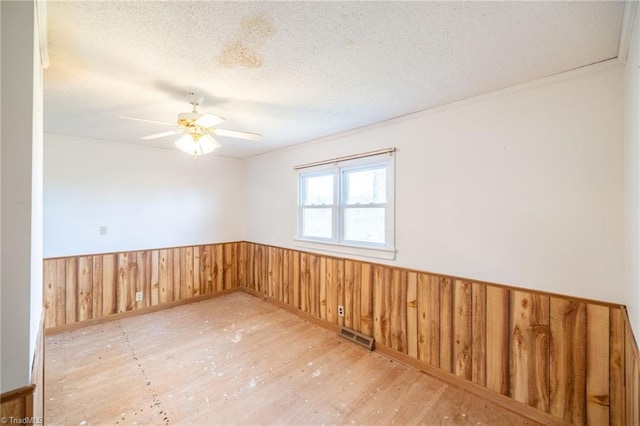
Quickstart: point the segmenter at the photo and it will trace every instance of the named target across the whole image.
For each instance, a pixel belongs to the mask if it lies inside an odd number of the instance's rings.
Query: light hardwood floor
[[[239,292],[201,302],[76,330],[47,338],[46,358],[45,421],[48,425],[149,424],[165,425],[262,424],[406,424],[532,425],[536,423],[413,369],[375,353],[369,353],[339,338],[333,333],[269,303],[244,293]]]

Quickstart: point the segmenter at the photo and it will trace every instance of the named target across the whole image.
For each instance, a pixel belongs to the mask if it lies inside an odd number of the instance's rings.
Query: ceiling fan
[[[219,142],[214,139],[215,135],[251,140],[256,141],[260,139],[260,134],[254,133],[223,129],[215,127],[224,121],[222,117],[209,113],[199,113],[197,110],[198,106],[203,102],[203,97],[191,92],[186,95],[188,101],[192,106],[192,111],[178,114],[177,120],[177,124],[165,122],[132,117],[124,116],[119,116],[118,118],[152,123],[164,125],[173,126],[174,129],[167,131],[141,137],[142,140],[151,140],[178,134],[184,135],[178,139],[175,144],[180,150],[194,156],[195,159],[200,155],[209,153],[221,146]]]

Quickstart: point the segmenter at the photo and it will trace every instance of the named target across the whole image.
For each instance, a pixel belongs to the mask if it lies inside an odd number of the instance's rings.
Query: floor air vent
[[[374,338],[369,336],[364,335],[346,327],[341,327],[339,331],[338,335],[346,340],[350,341],[359,345],[372,352],[374,344]]]

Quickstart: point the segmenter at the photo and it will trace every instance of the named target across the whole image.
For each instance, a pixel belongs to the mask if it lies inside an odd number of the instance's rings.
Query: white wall
[[[42,5],[42,1],[38,0],[36,4],[36,15],[34,21],[34,36],[33,53],[34,57],[33,76],[32,132],[31,171],[32,176],[31,195],[31,240],[30,273],[30,330],[29,337],[31,358],[34,356],[43,313],[43,175],[43,74],[39,30],[47,27],[39,24],[40,19],[46,20],[46,14],[37,12]]]
[[[628,307],[630,319],[636,339],[640,339],[640,11],[636,10],[628,56],[624,72],[625,118],[624,134],[625,142],[625,177],[626,221],[625,237],[626,249],[625,286],[625,300]]]
[[[247,240],[284,247],[295,248],[296,177],[294,165],[393,146],[398,147],[396,163],[396,237],[398,253],[395,261],[379,261],[399,266],[614,302],[625,302],[622,283],[623,219],[622,68],[608,63],[569,74],[572,78],[555,78],[376,125],[295,148],[262,155],[247,161]]]
[[[40,201],[37,196],[41,193],[41,171],[33,160],[41,155],[41,138],[38,134],[41,128],[41,115],[34,111],[41,107],[41,75],[37,28],[34,1],[24,2],[1,2],[2,60],[2,144],[1,188],[2,192],[1,283],[1,392],[7,391],[30,384],[30,376],[36,337],[42,310],[41,241],[38,224],[41,219]]]
[[[244,240],[245,235],[244,161],[202,155],[197,161],[180,151],[98,141],[45,133],[44,256],[48,257],[179,246],[206,243]],[[99,227],[107,225],[107,235],[99,235]]]

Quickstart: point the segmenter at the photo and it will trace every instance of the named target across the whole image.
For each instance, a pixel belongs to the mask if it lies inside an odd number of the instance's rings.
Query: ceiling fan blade
[[[212,127],[223,122],[225,119],[221,117],[213,114],[208,113],[204,113],[197,121],[196,119],[196,124],[199,126],[207,128]]]
[[[170,130],[172,131],[168,131],[150,135],[142,137],[139,139],[146,140],[150,140],[164,137],[172,135],[181,133],[180,131],[176,130]]]
[[[216,128],[214,131],[215,135],[224,136],[242,139],[252,140],[257,141],[260,139],[261,135],[256,133],[245,132],[230,130]]]
[[[144,119],[140,118],[125,116],[118,116],[117,118],[129,120],[145,122],[150,123],[165,125],[173,126],[177,125],[175,123],[171,123],[153,120]]]

